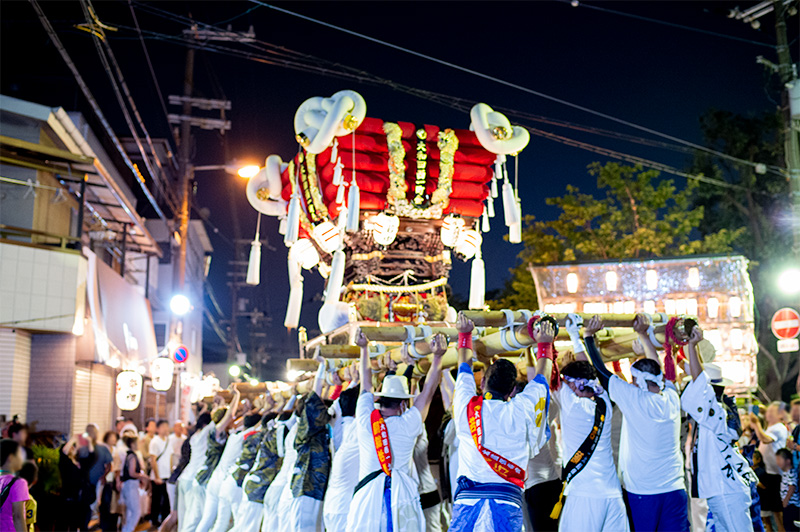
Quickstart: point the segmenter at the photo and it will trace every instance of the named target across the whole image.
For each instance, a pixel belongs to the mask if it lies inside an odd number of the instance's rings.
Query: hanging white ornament
[[[128,411],[136,409],[140,403],[142,391],[142,384],[143,380],[141,374],[135,371],[126,370],[119,373],[116,379],[116,401],[119,409]]]
[[[355,232],[359,230],[360,208],[360,190],[354,178],[351,183],[348,195],[347,209],[348,209],[347,219],[345,228],[347,232]]]
[[[345,265],[345,254],[342,250],[338,250],[333,253],[331,272],[328,279],[325,297],[325,304],[332,304],[339,301],[341,290],[343,285]]]
[[[520,223],[520,219],[518,210],[516,206],[516,196],[513,187],[507,178],[503,184],[502,191],[503,205],[505,221],[506,226],[511,227],[512,225]]]
[[[342,240],[341,234],[334,224],[329,221],[324,221],[314,227],[312,235],[317,244],[327,253],[332,253],[339,248]]]
[[[483,309],[485,304],[485,264],[480,252],[479,249],[472,263],[470,283],[469,309]]]
[[[334,138],[333,147],[332,145],[330,160],[336,161],[338,158],[338,138]]]
[[[301,267],[297,261],[290,257],[287,262],[289,274],[290,286],[290,293],[285,316],[284,325],[287,329],[298,328],[303,296],[303,279]]]
[[[288,210],[288,217],[286,231],[284,237],[284,241],[285,245],[289,246],[297,240],[299,235],[300,203],[299,193],[295,191],[290,200]]]
[[[254,240],[251,242],[251,246],[246,277],[246,284],[251,285],[258,285],[260,282],[261,256],[260,227],[261,215],[259,211],[257,222],[257,226]]]
[[[345,188],[344,184],[340,184],[338,187],[336,196],[335,201],[336,204],[342,205],[344,204],[345,196]]]
[[[279,218],[279,225],[278,230],[279,234],[284,235],[285,235],[287,230],[288,224],[288,219],[286,215],[284,215]]]
[[[341,159],[337,159],[334,167],[334,171],[333,175],[332,182],[335,186],[340,186],[343,182],[343,170],[344,166]]]
[[[498,194],[497,175],[495,174],[492,178],[490,186],[490,197],[493,198],[498,198]]]
[[[165,391],[169,390],[172,384],[174,369],[175,365],[173,360],[168,357],[158,357],[151,362],[150,366],[151,384],[156,391]]]
[[[494,201],[492,197],[491,196],[487,198],[487,208],[488,216],[491,218],[495,217],[495,212]]]
[[[518,198],[515,202],[514,209],[516,216],[520,221],[514,224],[509,227],[509,242],[513,244],[522,243],[522,220],[521,207],[521,203]]]
[[[485,209],[482,215],[482,224],[481,231],[484,233],[488,233],[490,230],[490,225],[489,220],[488,211]]]
[[[443,244],[448,247],[452,247],[455,246],[458,240],[459,234],[463,227],[465,222],[462,218],[451,214],[445,217],[442,221],[442,225],[440,231],[440,237]]]

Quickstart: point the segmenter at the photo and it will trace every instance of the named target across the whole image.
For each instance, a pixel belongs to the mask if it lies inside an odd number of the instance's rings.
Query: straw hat
[[[712,363],[704,364],[704,369],[708,377],[711,384],[715,386],[728,386],[733,384],[735,382],[722,376],[722,369],[717,365]]]
[[[399,399],[409,399],[413,397],[408,390],[407,380],[404,376],[390,375],[384,378],[381,390],[381,392],[373,394],[378,397],[383,397]]]

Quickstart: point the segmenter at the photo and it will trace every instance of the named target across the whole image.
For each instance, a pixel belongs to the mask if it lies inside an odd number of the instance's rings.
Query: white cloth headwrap
[[[665,387],[664,377],[663,373],[654,376],[652,373],[642,371],[632,366],[630,369],[631,376],[636,378],[636,383],[639,388],[645,391],[648,391],[647,381],[652,382],[658,386],[661,391],[663,391]]]
[[[579,378],[575,378],[564,375],[561,377],[566,381],[574,384],[581,390],[587,388],[591,388],[596,395],[600,395],[605,391],[597,378],[591,379]]]

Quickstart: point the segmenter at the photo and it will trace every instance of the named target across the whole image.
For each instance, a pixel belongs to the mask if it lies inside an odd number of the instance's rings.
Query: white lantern
[[[653,291],[657,289],[658,285],[658,276],[657,271],[653,269],[648,269],[646,273],[645,277],[647,289]]]
[[[339,231],[334,224],[329,221],[324,221],[313,228],[313,236],[315,240],[324,251],[328,253],[332,253],[340,247],[341,241],[341,236]]]
[[[579,284],[579,279],[577,273],[568,273],[566,280],[567,288],[568,293],[573,294],[577,292]]]
[[[116,398],[117,406],[122,410],[134,410],[139,406],[142,392],[142,378],[141,374],[135,371],[122,371],[117,375],[116,382]]]
[[[609,291],[616,291],[617,287],[617,275],[615,271],[610,271],[605,274],[606,286]]]
[[[655,301],[651,300],[646,300],[643,305],[644,312],[648,314],[655,314],[656,310],[656,306]]]
[[[376,243],[383,246],[388,246],[394,241],[398,233],[400,220],[397,216],[392,215],[388,215],[384,213],[380,213],[371,219],[372,227],[372,234]]]
[[[153,360],[150,365],[151,383],[153,388],[158,391],[167,391],[171,388],[174,370],[174,363],[170,358],[164,357],[160,357]]]
[[[695,289],[699,288],[700,282],[700,275],[698,267],[693,267],[688,269],[688,274],[687,283],[691,288]]]
[[[318,264],[320,259],[318,251],[311,240],[306,238],[301,238],[292,245],[289,252],[289,258],[297,263],[303,268],[309,270]]]
[[[731,317],[736,318],[740,317],[742,312],[742,299],[736,296],[734,296],[729,299],[729,313]]]
[[[715,297],[709,297],[706,303],[707,305],[707,312],[708,318],[712,319],[716,319],[718,317],[719,307],[719,300]]]
[[[458,240],[458,236],[464,225],[464,219],[453,215],[449,215],[443,219],[440,234],[442,243],[447,247],[451,247],[455,246]]]
[[[467,259],[473,258],[480,247],[482,243],[482,237],[479,231],[471,229],[470,230],[462,231],[459,234],[458,240],[455,247],[456,252],[462,255]]]

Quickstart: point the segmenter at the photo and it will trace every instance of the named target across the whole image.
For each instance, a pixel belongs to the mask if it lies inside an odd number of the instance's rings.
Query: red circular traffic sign
[[[771,321],[771,327],[772,331],[777,338],[786,340],[796,338],[800,333],[800,313],[793,309],[787,307],[779,310],[775,313]]]
[[[188,348],[184,345],[179,345],[172,353],[172,358],[174,362],[178,363],[182,363],[186,361],[189,356],[189,352]]]

